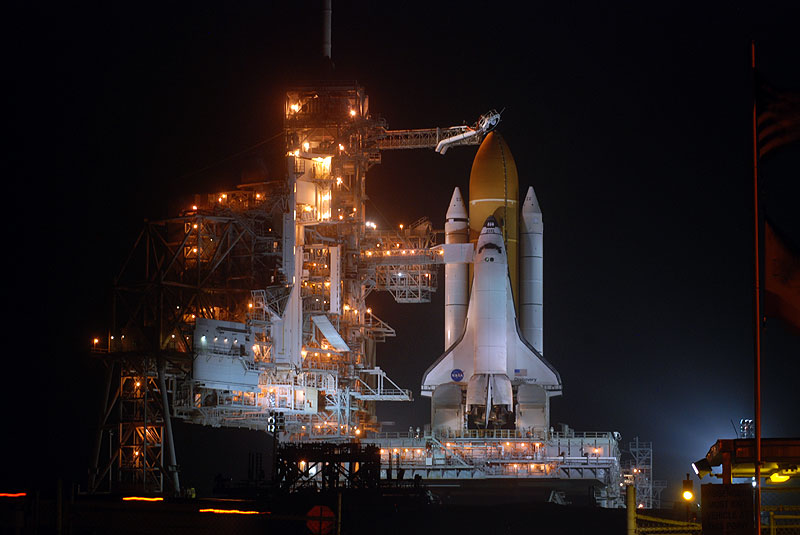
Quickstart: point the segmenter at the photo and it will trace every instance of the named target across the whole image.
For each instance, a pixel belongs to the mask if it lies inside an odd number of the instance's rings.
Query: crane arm
[[[379,150],[433,148],[439,153],[444,154],[450,146],[465,145],[476,145],[480,143],[485,135],[496,127],[500,120],[500,113],[491,110],[479,118],[474,126],[458,126],[446,128],[417,129],[405,130],[386,130],[384,134],[378,141]]]

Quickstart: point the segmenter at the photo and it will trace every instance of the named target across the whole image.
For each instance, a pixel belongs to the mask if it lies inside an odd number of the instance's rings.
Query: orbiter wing
[[[506,325],[507,349],[507,375],[515,383],[531,383],[540,385],[554,394],[561,391],[561,381],[559,373],[542,355],[525,340],[520,331],[511,290],[510,279],[506,277],[506,301],[507,321]],[[430,396],[437,385],[453,382],[466,385],[474,370],[474,353],[475,331],[480,321],[480,312],[474,309],[474,294],[471,294],[463,334],[424,372],[422,384],[422,396]]]

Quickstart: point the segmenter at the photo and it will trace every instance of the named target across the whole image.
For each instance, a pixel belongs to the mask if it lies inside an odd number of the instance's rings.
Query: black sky
[[[516,158],[522,190],[533,184],[545,215],[545,353],[561,373],[565,395],[554,402],[553,419],[581,430],[619,430],[625,444],[635,436],[654,442],[656,477],[676,482],[716,439],[734,436],[730,421],[752,415],[752,173],[750,40],[755,38],[760,69],[777,87],[800,88],[797,6],[741,2],[687,3],[527,3],[525,9],[503,3],[335,2],[333,16],[333,53],[338,79],[356,79],[367,88],[372,112],[386,118],[392,129],[468,124],[490,108],[506,109],[500,128]],[[40,3],[8,9],[2,25],[7,124],[5,149],[6,261],[12,268],[6,287],[5,413],[15,439],[3,445],[18,462],[2,470],[10,482],[55,474],[82,477],[97,409],[98,367],[84,352],[92,336],[105,331],[111,282],[144,219],[162,217],[187,194],[232,187],[250,158],[263,158],[274,177],[282,173],[281,145],[272,143],[218,165],[211,165],[281,132],[282,92],[293,80],[313,78],[320,38],[319,2],[72,5]],[[440,228],[453,186],[466,190],[474,148],[461,148],[440,156],[432,152],[387,152],[368,178],[368,216],[384,226],[428,217]],[[398,337],[380,348],[379,363],[398,383],[417,392],[423,371],[442,352],[442,293],[429,305],[396,305],[386,296],[371,297],[376,314],[397,329]],[[800,436],[798,340],[771,320],[764,344],[764,436]],[[800,214],[797,209],[800,150],[783,149],[762,165],[766,209],[791,237],[800,244]],[[402,429],[426,423],[430,406],[424,401],[381,408],[379,413]]]

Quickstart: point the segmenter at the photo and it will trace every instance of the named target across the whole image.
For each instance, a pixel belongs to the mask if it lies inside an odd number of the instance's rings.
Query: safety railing
[[[800,535],[800,506],[796,505],[779,505],[777,506],[762,506],[762,513],[766,515],[766,526],[763,522],[764,518],[762,517],[762,534],[777,535]]]
[[[686,522],[667,519],[642,514],[636,511],[636,534],[664,534],[677,535],[681,534],[694,535],[702,535],[702,524],[695,522]]]

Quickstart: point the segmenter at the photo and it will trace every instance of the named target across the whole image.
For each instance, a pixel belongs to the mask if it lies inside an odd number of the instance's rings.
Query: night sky
[[[534,185],[545,222],[545,356],[561,373],[565,394],[553,402],[552,419],[582,431],[620,431],[624,449],[634,436],[654,443],[655,477],[672,483],[663,500],[675,500],[678,482],[716,439],[734,437],[732,422],[753,414],[751,38],[756,40],[759,69],[776,87],[800,89],[799,8],[738,2],[621,4],[600,8],[595,2],[527,3],[524,10],[503,3],[351,2],[333,1],[333,54],[337,79],[358,80],[369,93],[371,111],[397,129],[471,124],[489,108],[505,109],[499,129],[516,158],[522,192]],[[235,187],[242,169],[263,161],[274,178],[283,174],[281,139],[259,144],[281,132],[284,89],[294,81],[317,78],[321,30],[320,1],[169,4],[36,5],[5,10],[2,33],[5,109],[4,177],[6,289],[3,391],[5,396],[2,480],[9,484],[84,477],[99,404],[100,366],[88,356],[89,339],[106,331],[112,280],[145,220],[169,215],[191,195]],[[430,151],[387,151],[368,177],[368,218],[386,228],[427,216],[440,229],[453,186],[466,191],[475,147],[450,149],[445,157]],[[428,305],[398,305],[387,295],[372,295],[369,306],[399,334],[379,349],[379,365],[419,399],[412,404],[383,404],[378,413],[400,431],[429,421],[429,402],[418,395],[422,372],[442,353],[443,291]],[[764,337],[763,436],[800,436],[799,338],[771,319]],[[792,240],[800,244],[799,147],[774,152],[762,165],[764,209]]]

